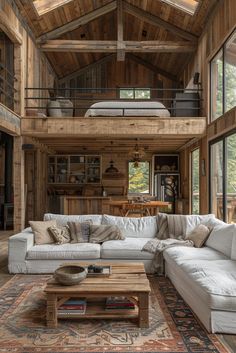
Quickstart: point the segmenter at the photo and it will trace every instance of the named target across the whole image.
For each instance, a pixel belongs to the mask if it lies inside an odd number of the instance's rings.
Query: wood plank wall
[[[197,53],[184,71],[183,78],[184,85],[190,88],[193,87],[193,77],[195,72],[200,72],[200,81],[202,85],[203,92],[202,96],[203,100],[203,115],[208,117],[209,122],[210,88],[210,61],[236,26],[236,4],[235,0],[226,0],[220,1],[212,19],[207,24],[204,32],[199,42]],[[200,175],[200,212],[206,214],[209,210],[208,179],[209,168],[208,145],[209,139],[213,139],[235,128],[235,108],[222,117],[208,126],[206,136],[199,141],[198,143],[188,147],[183,151],[181,153],[182,166],[181,170],[182,180],[186,180],[182,186],[184,198],[190,198],[190,166],[189,164],[191,151],[198,146],[200,147],[200,173],[201,175],[201,165],[203,158],[206,166],[206,176]],[[186,211],[190,212],[190,208]]]

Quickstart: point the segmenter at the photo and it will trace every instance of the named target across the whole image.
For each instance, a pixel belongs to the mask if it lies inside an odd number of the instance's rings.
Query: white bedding
[[[129,116],[147,116],[166,117],[170,117],[170,113],[162,103],[152,101],[148,102],[146,101],[142,102],[138,101],[105,101],[92,104],[90,108],[86,111],[85,117],[112,116],[112,117]]]

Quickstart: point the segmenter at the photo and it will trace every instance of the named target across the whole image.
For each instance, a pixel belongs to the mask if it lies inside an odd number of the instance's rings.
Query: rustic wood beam
[[[115,10],[117,6],[117,5],[116,1],[113,1],[88,13],[82,16],[81,16],[77,19],[65,24],[64,25],[44,34],[37,38],[37,43],[42,43],[48,40],[57,38],[62,35],[66,33],[74,30],[81,26],[86,24],[106,14]]]
[[[22,44],[22,37],[20,33],[16,27],[12,24],[10,20],[7,16],[5,12],[2,12],[4,11],[0,9],[0,27],[10,39],[13,43],[20,45]]]
[[[117,52],[117,41],[113,41],[79,40],[49,40],[40,46],[42,51],[51,52],[105,52],[109,53]],[[195,44],[183,41],[176,42],[172,41],[123,41],[124,46],[123,50],[127,52],[145,52],[143,53],[152,52],[157,53],[180,52],[193,52],[196,48]]]
[[[90,69],[91,69],[99,65],[101,65],[110,61],[115,57],[115,54],[113,53],[108,55],[107,55],[98,60],[93,62],[90,64],[83,67],[78,70],[75,71],[70,74],[67,75],[60,78],[59,81],[60,84],[68,81],[69,80],[74,78]]]
[[[20,121],[21,123],[20,117],[15,113],[6,107],[1,103],[0,104],[0,130],[1,130],[9,134],[15,136],[13,135],[19,136],[20,134]]]
[[[95,138],[102,137],[128,138],[147,137],[157,137],[161,139],[169,138],[200,137],[204,135],[206,131],[206,118],[202,117],[191,118],[191,117],[164,118],[130,117],[116,117],[114,120],[109,117],[90,118],[80,117],[69,117],[62,119],[56,117],[44,119],[35,116],[33,117],[23,117],[21,121],[22,133],[25,136],[34,136],[39,138],[44,137],[65,137],[68,139],[72,137],[80,138],[95,137]]]
[[[156,66],[145,60],[140,57],[130,53],[128,53],[126,57],[137,63],[147,68],[153,72],[157,74],[159,74],[173,81],[177,81],[177,77],[169,72],[166,71]]]
[[[124,40],[123,35],[124,30],[123,23],[123,1],[121,0],[117,0],[117,61],[124,61],[125,59],[125,47],[123,41]]]
[[[141,20],[146,22],[155,26],[161,27],[184,39],[194,42],[198,41],[197,40],[197,36],[194,35],[170,23],[148,12],[147,12],[140,8],[129,3],[125,2],[123,4],[123,8],[125,12],[130,14],[140,19]]]

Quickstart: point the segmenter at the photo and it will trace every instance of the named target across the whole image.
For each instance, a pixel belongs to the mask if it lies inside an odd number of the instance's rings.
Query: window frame
[[[122,99],[127,100],[140,100],[142,101],[147,100],[151,100],[151,88],[147,87],[148,88],[132,87],[120,87],[118,90],[118,97],[121,101]],[[149,91],[149,98],[136,98],[136,91]],[[121,96],[121,92],[124,91],[133,91],[133,97],[131,98],[122,98]]]
[[[226,55],[227,47],[226,49],[227,44],[236,33],[236,26],[232,31],[227,37],[223,43],[216,52],[210,60],[209,62],[210,70],[209,69],[210,77],[210,99],[209,110],[210,123],[214,122],[227,112],[226,107],[226,90],[225,92],[226,85],[225,87],[226,79],[225,75],[226,61]],[[223,89],[222,96],[222,115],[214,119],[213,120],[212,112],[212,108],[213,104],[212,97],[213,90],[212,83],[212,63],[217,56],[217,54],[218,56],[221,50],[222,52],[222,63],[223,61],[222,70],[222,91]]]
[[[231,136],[232,135],[236,134],[236,129],[234,129],[229,132],[209,142],[208,150],[209,160],[208,166],[209,170],[208,192],[209,202],[209,213],[213,212],[212,211],[212,197],[211,192],[212,184],[211,180],[212,178],[211,161],[212,163],[211,156],[211,149],[212,145],[213,145],[221,141],[222,141],[223,145],[223,159],[222,180],[223,178],[222,192],[223,196],[222,197],[222,205],[223,221],[225,222],[229,221],[227,219],[227,142],[227,138]]]
[[[149,179],[148,177],[149,183],[149,191],[147,193],[135,192],[130,192],[129,189],[129,182],[130,178],[129,173],[129,164],[131,163],[135,163],[131,160],[128,160],[127,167],[127,192],[128,196],[133,196],[138,195],[136,196],[143,195],[151,195],[152,185],[152,177],[151,179],[152,171],[152,164],[150,160],[141,160],[140,163],[148,163],[149,167]]]
[[[197,151],[198,149],[199,153],[199,159],[198,170],[199,188],[199,206],[198,213],[196,214],[200,214],[200,181],[201,177],[200,172],[200,146],[198,146],[190,151],[190,202],[190,210],[192,215],[193,213],[193,153]]]

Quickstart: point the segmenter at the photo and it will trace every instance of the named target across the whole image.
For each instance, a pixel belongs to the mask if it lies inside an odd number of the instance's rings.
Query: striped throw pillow
[[[92,243],[102,243],[106,241],[113,240],[124,240],[125,238],[120,229],[115,225],[90,225],[90,235],[89,242]]]

